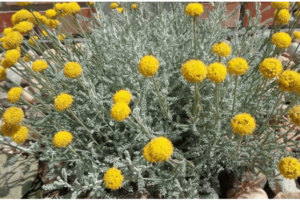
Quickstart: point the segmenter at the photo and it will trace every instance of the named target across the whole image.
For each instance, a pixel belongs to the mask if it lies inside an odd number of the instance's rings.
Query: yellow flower
[[[16,133],[16,130],[18,126],[18,125],[11,126],[10,124],[4,123],[1,127],[1,131],[3,136],[10,137],[12,136],[15,131]]]
[[[215,44],[212,47],[212,52],[216,54],[220,57],[228,57],[231,53],[231,49],[230,45],[225,42],[219,42]]]
[[[185,8],[185,12],[186,14],[191,16],[194,17],[201,15],[204,12],[203,5],[199,3],[189,3]]]
[[[137,3],[133,3],[131,6],[132,9],[135,10],[138,8],[138,4]]]
[[[55,29],[56,28],[57,28],[60,23],[58,20],[52,19],[47,19],[45,23],[47,26],[51,26],[50,27]]]
[[[300,32],[298,31],[294,31],[294,33],[293,34],[296,39],[300,39]]]
[[[28,6],[32,4],[34,2],[17,2],[18,6]]]
[[[4,39],[2,45],[4,49],[14,49],[18,47],[22,43],[23,37],[18,31],[13,31],[9,33],[4,37]]]
[[[114,103],[123,102],[127,104],[129,104],[132,98],[132,96],[130,92],[126,90],[120,90],[114,94],[113,99]]]
[[[279,89],[281,89],[283,91],[287,91],[289,92],[294,91],[298,88],[300,80],[300,75],[295,71],[287,70],[280,74],[277,81],[279,85]]]
[[[300,175],[300,161],[299,163],[298,159],[291,157],[285,157],[280,160],[278,164],[278,168],[280,173],[281,174],[286,178],[293,179],[297,179]]]
[[[25,54],[25,56],[23,58],[25,62],[29,62],[30,61],[30,57],[29,54]]]
[[[279,10],[279,11],[276,18],[276,22],[280,24],[286,25],[289,21],[290,19],[290,15],[288,10],[286,9],[283,9]],[[276,16],[277,10],[275,10],[274,14],[274,18]]]
[[[147,77],[152,76],[156,73],[159,68],[159,60],[157,59],[152,55],[146,55],[140,60],[139,65],[139,72],[143,75]]]
[[[274,34],[273,35],[271,39],[271,42],[278,48],[284,49],[290,46],[291,44],[292,39],[289,34],[283,32],[279,32]]]
[[[39,18],[38,16],[38,20],[43,24],[46,24],[47,18],[46,16],[41,16]]]
[[[14,130],[12,135],[11,136],[12,140],[17,143],[19,144],[25,142],[28,137],[28,133],[29,131],[25,126],[21,126],[17,125],[15,126],[14,126],[13,130]]]
[[[124,7],[119,7],[115,9],[120,13],[122,13],[124,9],[122,8]]]
[[[74,2],[71,2],[67,3],[63,5],[63,9],[66,15],[71,15],[75,14],[80,11],[81,8],[80,7],[78,3]]]
[[[2,66],[6,68],[8,68],[17,63],[21,55],[19,51],[15,49],[11,49],[13,50],[8,50],[5,54],[5,58],[2,63]]]
[[[0,67],[0,80],[2,80],[6,78],[7,74],[6,69],[4,67]]]
[[[93,6],[94,4],[94,2],[88,2],[89,6]]]
[[[66,93],[62,93],[60,94],[56,97],[54,101],[55,109],[60,112],[61,111],[68,109],[72,104],[73,102],[73,97],[70,95]]]
[[[282,71],[283,70],[281,62],[277,59],[273,58],[265,58],[261,64],[260,62],[259,69],[259,70],[263,77],[268,78],[266,79],[271,79],[277,77]]]
[[[37,60],[33,62],[32,65],[32,70],[36,72],[41,72],[46,69],[48,68],[47,62],[44,60]]]
[[[24,22],[21,22],[15,25],[13,28],[14,31],[17,31],[21,33],[26,33],[32,30],[33,29],[33,25],[32,23],[27,21],[22,21]]]
[[[47,37],[49,36],[47,32],[44,30],[43,29],[42,34]]]
[[[22,9],[18,11],[13,14],[11,20],[12,24],[15,25],[21,22],[26,21],[33,23],[34,23],[35,19],[32,13],[25,9]]]
[[[118,7],[119,6],[118,3],[111,3],[110,6],[111,9],[114,9]]]
[[[66,35],[62,33],[63,34],[59,34],[58,37],[59,40],[62,41],[66,38]]]
[[[289,119],[295,124],[299,126],[300,126],[300,105],[298,105],[289,110]]]
[[[143,151],[143,155],[146,160],[153,163],[162,162],[168,160],[172,156],[174,148],[172,142],[168,139],[164,137],[158,137],[153,139],[144,147]]]
[[[32,36],[31,38],[30,36],[29,42],[31,45],[35,45],[35,44],[39,38],[37,37],[39,36]]]
[[[122,181],[123,183],[124,178],[122,174],[121,170],[118,169],[114,167],[113,167],[109,169],[105,172],[105,173],[103,178],[104,182],[106,188],[113,190],[117,190],[118,189],[122,186]]]
[[[130,115],[131,111],[130,107],[125,103],[123,102],[118,102],[116,103],[115,103],[111,109],[111,117],[117,121],[123,121]]]
[[[255,120],[250,114],[246,113],[242,113],[234,116],[231,120],[231,125],[233,132],[238,134],[242,136],[242,135],[246,135],[253,134],[254,130],[256,127],[256,122]]]
[[[6,109],[3,115],[3,118],[4,122],[10,125],[16,125],[22,122],[22,121],[24,117],[24,113],[22,109],[15,107],[11,107],[7,109]]]
[[[222,64],[218,62],[216,62],[214,63],[209,65],[207,69],[207,76],[210,80],[211,81],[216,83],[217,84],[225,80],[227,73],[226,67]]]
[[[288,9],[290,5],[290,3],[288,2],[272,2],[271,5],[273,8],[278,9]]]
[[[73,139],[73,135],[70,132],[66,131],[60,131],[56,133],[53,138],[53,145],[57,148],[63,148],[61,147],[65,148],[71,143]]]
[[[195,60],[191,59],[183,64],[181,70],[181,72],[184,78],[189,82],[194,82],[192,83],[201,82],[206,78],[207,74],[207,69],[205,65],[202,61],[198,60]]]
[[[248,64],[247,61],[243,58],[239,57],[231,59],[227,64],[227,67],[228,73],[238,76],[238,75],[242,75],[246,73],[249,67],[248,68]]]
[[[8,98],[7,96],[8,101],[10,101],[12,103],[16,103],[21,97],[23,90],[23,88],[21,87],[15,87],[11,88],[8,92]]]
[[[5,28],[3,32],[4,37],[5,36],[12,31],[13,31],[13,28],[9,27],[7,28]]]
[[[64,70],[64,75],[69,78],[76,78],[81,75],[82,71],[82,69],[81,65],[76,62],[70,62],[66,63],[63,70]]]
[[[52,9],[48,9],[47,11],[46,9],[45,16],[51,19],[55,19],[57,17],[57,13],[56,10]]]

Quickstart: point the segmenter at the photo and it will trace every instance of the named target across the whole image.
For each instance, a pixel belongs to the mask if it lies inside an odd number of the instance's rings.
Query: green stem
[[[231,159],[235,159],[235,157],[236,157],[240,146],[242,141],[242,137],[243,137],[241,134],[238,142],[238,145],[234,154],[233,158]]]
[[[266,86],[268,80],[267,78],[264,82],[260,96],[259,100],[256,105],[253,113],[255,114],[257,109],[258,109],[258,107],[261,101],[262,97],[264,93],[264,90]]]
[[[197,47],[196,32],[196,17],[193,17],[193,26],[194,40],[194,47],[195,59],[197,59]]]
[[[165,106],[162,101],[158,88],[157,84],[155,80],[154,76],[152,76],[153,84],[154,82],[155,87],[159,100],[160,105],[164,112],[166,116],[169,120],[171,120],[168,115],[168,113],[165,107]]]
[[[234,93],[233,106],[232,107],[231,116],[233,116],[235,105],[236,98],[236,94],[237,86],[238,77],[236,74],[235,79],[235,84]]]

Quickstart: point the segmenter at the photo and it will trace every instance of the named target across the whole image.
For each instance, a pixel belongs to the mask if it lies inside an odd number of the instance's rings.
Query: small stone
[[[20,85],[20,86],[24,88],[28,86],[29,86],[29,82],[26,80],[22,78]]]
[[[18,85],[20,85],[22,78],[22,77],[17,74],[9,68],[8,70],[7,68],[7,77],[6,81],[4,85],[6,89],[11,89],[12,87],[16,87],[16,83],[18,87]]]
[[[33,89],[30,87],[25,87],[22,96],[23,94],[24,99],[30,103],[32,104],[35,100],[33,96],[30,94],[34,93]]]
[[[282,56],[279,56],[278,61],[279,59],[282,63],[283,67],[289,69],[294,65],[295,65],[295,62],[293,61],[290,62],[290,59],[286,57]]]
[[[251,187],[249,188],[247,187],[242,190],[238,191],[234,196],[228,198],[243,199],[268,199],[268,197],[266,193],[263,189],[255,187],[251,188]]]
[[[292,57],[293,55],[293,58],[297,59],[297,62],[300,58],[300,48],[297,48],[299,44],[294,42],[294,43],[291,44],[289,48],[288,46],[287,53],[290,54]]]
[[[277,194],[281,192],[290,192],[294,193],[296,192],[300,192],[300,187],[298,182],[292,179],[290,179],[284,178],[281,174],[278,178],[278,179],[282,179],[280,180],[275,182],[274,187],[270,187],[274,194]],[[275,170],[277,174],[278,172],[279,174],[278,170]]]
[[[281,192],[277,194],[273,199],[300,199],[300,192]]]

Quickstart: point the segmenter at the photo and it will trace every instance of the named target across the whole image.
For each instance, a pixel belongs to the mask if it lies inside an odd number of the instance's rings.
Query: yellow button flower
[[[300,163],[297,158],[289,157],[285,157],[280,160],[278,164],[278,168],[281,175],[282,174],[285,178],[292,179],[297,179],[300,175]]]
[[[221,42],[214,44],[212,47],[212,52],[216,54],[220,57],[228,57],[231,53],[231,49],[230,45],[225,42]]]
[[[118,7],[119,6],[118,3],[111,3],[110,6],[111,9],[114,9]]]
[[[282,9],[278,11],[276,10],[275,9],[274,16],[275,18],[276,14],[277,14],[276,21],[277,23],[285,25],[288,24],[288,23],[290,19],[290,15],[288,10],[286,9]],[[277,13],[278,12],[278,15]]]
[[[256,122],[255,120],[250,114],[246,113],[242,113],[234,116],[231,120],[231,125],[233,132],[238,134],[242,136],[243,135],[248,135],[253,134],[254,131],[256,127]]]
[[[133,3],[131,6],[132,9],[135,10],[138,8],[138,4],[137,3]]]
[[[45,23],[47,26],[51,26],[50,27],[55,29],[56,28],[57,28],[60,23],[58,20],[54,19],[47,19]]]
[[[291,92],[296,90],[299,86],[300,80],[300,75],[295,71],[287,70],[280,74],[277,80],[277,81],[279,85],[279,89],[283,90],[281,91],[286,91]]]
[[[119,103],[115,103],[111,109],[111,116],[114,120],[119,121],[123,121],[130,115],[131,111],[130,107],[126,103],[122,102],[117,102]]]
[[[14,31],[17,31],[21,33],[26,33],[32,30],[34,26],[33,27],[33,23],[26,21],[22,21],[24,22],[21,22],[15,25],[13,28]]]
[[[124,9],[123,7],[119,7],[115,9],[120,13],[122,13]]]
[[[53,145],[57,148],[65,148],[71,143],[73,139],[73,135],[70,132],[66,131],[61,131],[57,132],[54,136],[52,141]]]
[[[66,35],[62,33],[63,34],[59,34],[58,37],[59,40],[62,41],[66,38]]]
[[[273,8],[278,9],[288,9],[290,5],[290,3],[288,2],[272,2],[271,5]]]
[[[185,11],[185,12],[188,16],[189,15],[193,17],[199,16],[204,12],[203,5],[199,3],[190,3],[186,6]]]
[[[271,79],[276,77],[282,72],[283,68],[282,69],[282,64],[278,59],[272,58],[265,58],[261,64],[260,62],[259,69],[260,72],[263,76],[264,77],[268,79]]]
[[[19,51],[15,49],[11,49],[13,50],[8,50],[5,54],[5,58],[2,63],[2,66],[6,68],[8,68],[12,66],[17,63],[21,55]]]
[[[132,98],[132,96],[130,92],[126,90],[120,90],[114,94],[113,99],[114,103],[123,102],[127,104],[129,104]]]
[[[94,4],[94,2],[88,2],[89,6],[93,6]]]
[[[15,125],[13,126],[9,124],[5,123],[1,126],[1,131],[3,136],[10,137],[12,136],[18,126],[19,125]]]
[[[7,74],[6,69],[4,67],[0,67],[0,80],[2,80],[6,78]]]
[[[5,28],[3,31],[3,35],[5,36],[12,31],[13,31],[13,28],[9,27]]]
[[[8,92],[8,98],[7,96],[8,101],[10,101],[12,103],[16,103],[21,97],[23,90],[23,88],[21,87],[15,87],[11,88]]]
[[[172,142],[168,139],[164,137],[158,137],[153,139],[144,147],[143,151],[143,155],[145,159],[149,162],[155,163],[160,162],[166,161],[166,160],[170,159],[173,153],[174,149]]]
[[[207,69],[205,65],[202,61],[198,60],[193,60],[193,59],[186,62],[182,65],[181,72],[184,78],[189,82],[195,83],[197,82],[201,82],[206,78],[207,74]]]
[[[64,75],[69,78],[76,78],[81,75],[82,71],[82,69],[81,65],[76,62],[69,62],[65,64],[63,71],[64,71]]]
[[[13,129],[14,130],[11,136],[12,140],[18,144],[25,142],[28,137],[29,130],[24,126],[20,126],[16,125]]]
[[[226,77],[227,73],[226,67],[222,64],[218,62],[216,62],[214,63],[209,65],[207,69],[207,76],[210,80],[211,81],[217,84],[224,81]]]
[[[33,23],[34,23],[35,19],[32,13],[25,9],[22,9],[18,11],[13,14],[11,20],[12,24],[15,25],[21,22],[26,21]]]
[[[34,2],[17,2],[18,6],[28,6],[32,4]]]
[[[292,39],[289,34],[283,32],[279,32],[274,34],[273,35],[271,39],[271,41],[277,48],[284,49],[290,46],[291,44]]]
[[[243,58],[239,57],[235,58],[234,58],[230,60],[227,64],[227,69],[230,74],[236,75],[236,76],[245,74],[248,70],[248,65],[247,61]]]
[[[146,55],[140,60],[139,65],[139,72],[143,75],[147,77],[153,76],[158,70],[159,68],[159,63],[158,59],[157,59],[152,55]]]
[[[296,39],[300,39],[300,32],[298,31],[294,31],[294,33],[293,34]]]
[[[30,39],[28,41],[31,45],[35,45],[38,39],[39,39],[38,36],[32,36],[34,37],[30,37]]]
[[[6,49],[13,49],[17,48],[21,44],[23,40],[23,36],[17,31],[13,31],[9,33],[4,37],[4,39],[2,43],[3,48]]]
[[[300,126],[300,105],[298,105],[289,110],[289,119],[295,124],[299,126]]]
[[[57,14],[56,10],[52,9],[48,9],[47,11],[46,9],[45,16],[51,19],[55,19],[56,18],[58,14]]]
[[[24,113],[22,109],[15,107],[11,107],[7,109],[6,109],[3,115],[3,121],[8,124],[12,126],[12,125],[16,125],[22,122],[22,121],[24,117]]]
[[[122,186],[122,181],[123,183],[124,178],[122,174],[121,170],[118,169],[114,167],[113,167],[109,169],[105,172],[105,173],[103,178],[104,182],[106,188],[113,190],[117,190],[118,189]]]
[[[72,105],[73,101],[73,97],[70,95],[66,93],[62,93],[58,95],[54,100],[54,105],[56,110],[60,112],[67,109]]]
[[[48,65],[46,61],[44,60],[37,60],[33,62],[32,65],[32,70],[36,72],[41,72],[48,68]]]

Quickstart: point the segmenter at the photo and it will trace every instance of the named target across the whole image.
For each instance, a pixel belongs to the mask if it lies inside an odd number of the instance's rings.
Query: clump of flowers
[[[246,113],[242,113],[234,116],[231,120],[231,125],[233,132],[238,134],[241,135],[248,135],[253,134],[254,131],[256,127],[256,122],[255,120],[250,114]]]
[[[61,131],[57,132],[54,136],[52,141],[53,145],[57,148],[65,148],[71,143],[73,139],[73,135],[70,132],[66,131]]]
[[[292,39],[289,34],[283,32],[279,32],[274,34],[273,35],[271,39],[271,41],[277,48],[284,49],[290,46],[291,44]]]
[[[214,44],[212,47],[212,52],[219,56],[220,57],[228,57],[231,53],[231,49],[230,45],[225,42],[221,42]]]
[[[281,75],[282,70],[283,70],[281,62],[278,59],[274,58],[265,58],[261,64],[260,62],[259,69],[260,72],[263,76],[264,77],[268,79],[271,79],[277,77],[280,73]]]
[[[193,60],[193,59],[186,62],[182,65],[181,72],[184,78],[189,82],[195,83],[197,82],[201,82],[206,78],[207,74],[207,68],[205,64],[202,61],[198,60]]]
[[[22,10],[18,11],[12,15],[11,21],[13,25],[15,25],[21,22],[25,21],[33,23],[35,22],[35,19],[32,13],[25,9],[20,9]]]
[[[139,65],[139,71],[142,75],[147,77],[152,76],[158,71],[159,67],[159,60],[152,55],[146,55],[140,60]]]
[[[168,139],[164,137],[158,137],[153,139],[144,147],[143,151],[143,155],[145,159],[149,162],[155,163],[160,162],[166,161],[166,160],[170,159],[173,153],[174,149],[172,142]]]
[[[286,158],[283,158],[279,161],[278,166],[279,172],[286,178],[293,179],[297,179],[300,175],[300,163],[297,158],[289,157],[284,157]]]
[[[189,15],[193,17],[199,16],[200,15],[204,12],[203,5],[199,3],[190,3],[186,6],[185,11],[185,12],[188,16]]]
[[[72,105],[73,101],[73,97],[70,95],[66,93],[62,93],[58,95],[54,100],[54,105],[56,110],[60,112],[67,109]]]
[[[113,190],[116,190],[120,188],[121,187],[124,180],[124,178],[122,174],[121,170],[118,169],[114,167],[108,169],[105,173],[103,178],[104,182],[106,188]]]
[[[12,103],[16,103],[21,97],[23,90],[23,88],[21,87],[15,87],[13,88],[8,91],[8,95],[7,99]]]

